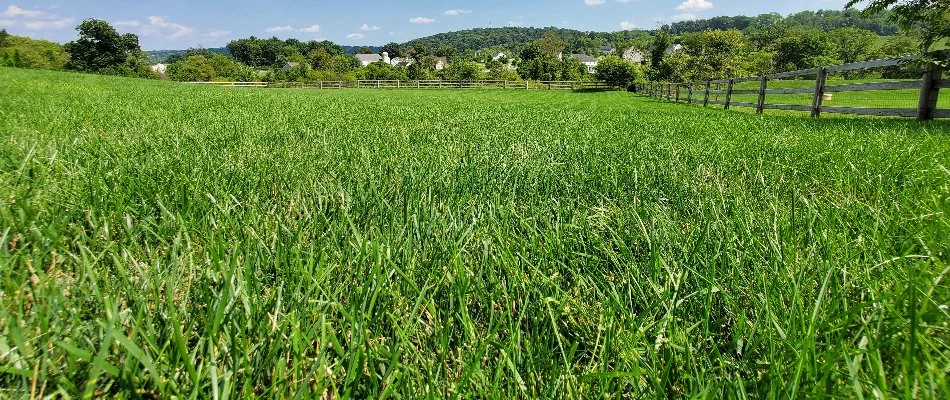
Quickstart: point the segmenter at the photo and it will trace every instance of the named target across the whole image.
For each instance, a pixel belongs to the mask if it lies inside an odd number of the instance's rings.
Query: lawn
[[[677,397],[728,398],[899,397],[948,398],[950,359],[950,285],[950,122],[835,116],[813,120],[804,115],[757,115],[677,104],[621,92],[346,90],[216,88],[139,80],[0,68],[0,397],[56,396],[119,398],[512,398]]]

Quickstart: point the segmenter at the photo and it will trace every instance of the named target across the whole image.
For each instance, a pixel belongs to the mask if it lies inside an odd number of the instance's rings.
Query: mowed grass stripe
[[[215,88],[85,75],[0,69],[0,222],[0,266],[0,387],[14,396],[28,397],[34,380],[46,395],[267,398],[282,397],[555,397],[559,398],[684,396],[723,397],[874,396],[940,398],[948,396],[947,270],[950,229],[950,148],[948,123],[853,117],[763,116],[686,106],[619,92],[360,90],[323,91]]]

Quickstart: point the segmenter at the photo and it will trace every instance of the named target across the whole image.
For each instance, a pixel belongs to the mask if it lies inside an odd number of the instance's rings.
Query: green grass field
[[[128,79],[0,68],[0,397],[61,396],[115,398],[669,398],[947,398],[950,394],[950,285],[950,122],[834,116],[813,120],[804,115],[763,116],[683,105],[619,92],[306,90],[217,88]]]

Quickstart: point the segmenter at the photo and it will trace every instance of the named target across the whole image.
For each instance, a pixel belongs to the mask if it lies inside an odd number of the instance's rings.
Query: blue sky
[[[436,33],[479,27],[526,26],[555,26],[582,30],[609,31],[637,28],[653,29],[659,22],[727,15],[755,15],[772,11],[786,14],[802,10],[841,9],[847,0],[748,1],[732,0],[547,0],[509,1],[505,0],[449,1],[416,0],[405,4],[401,2],[360,0],[336,1],[274,0],[137,0],[0,0],[0,26],[15,34],[63,42],[76,38],[75,27],[84,18],[100,18],[112,23],[121,31],[139,34],[143,49],[148,50],[222,46],[232,39],[252,36],[328,40],[347,45],[381,45],[392,41],[399,42]]]

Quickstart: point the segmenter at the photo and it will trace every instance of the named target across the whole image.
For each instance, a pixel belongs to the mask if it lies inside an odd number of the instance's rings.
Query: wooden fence
[[[281,82],[277,83],[257,82],[189,82],[192,84],[229,87],[299,88],[316,89],[335,89],[350,88],[373,89],[478,89],[543,90],[596,90],[611,89],[608,85],[602,82],[592,81],[512,81],[490,80],[468,81],[425,80],[415,81],[378,80],[360,80],[356,81],[323,81],[307,83],[295,82]]]
[[[950,118],[950,109],[939,109],[937,102],[940,88],[950,88],[950,80],[941,78],[942,71],[940,66],[931,62],[920,80],[827,85],[828,75],[838,73],[876,68],[894,67],[918,60],[922,56],[910,56],[894,59],[876,60],[779,73],[757,77],[749,77],[686,83],[665,83],[653,82],[635,85],[635,91],[645,95],[680,102],[701,104],[705,107],[711,104],[723,105],[726,110],[732,107],[750,107],[761,113],[767,109],[800,111],[809,112],[815,119],[823,113],[831,113],[882,116],[915,117],[919,120],[929,120],[935,118]],[[894,90],[918,90],[919,96],[917,108],[876,108],[827,106],[822,103],[830,93],[869,91],[890,91]],[[769,89],[769,81],[814,76],[815,84],[813,88],[795,88]],[[766,102],[768,95],[784,95],[789,94],[811,94],[811,105],[775,104]],[[755,103],[733,101],[733,95],[758,95]],[[758,89],[752,90],[735,89],[736,84],[744,82],[759,82]],[[719,100],[720,94],[725,100]]]

